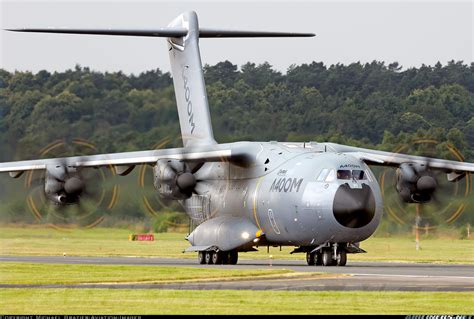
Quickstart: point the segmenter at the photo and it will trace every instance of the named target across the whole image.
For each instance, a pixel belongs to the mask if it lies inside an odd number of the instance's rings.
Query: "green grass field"
[[[100,228],[88,229],[58,230],[50,228],[24,228],[2,227],[0,231],[0,255],[38,255],[61,256],[65,253],[68,256],[133,256],[183,258],[197,258],[195,253],[182,253],[189,245],[183,233],[163,233],[155,234],[155,242],[146,242],[128,241],[128,235],[132,232],[125,229]],[[465,240],[445,238],[441,239],[421,239],[421,250],[415,250],[414,238],[401,236],[388,238],[382,237],[372,237],[361,243],[361,247],[366,250],[368,254],[357,254],[349,255],[349,260],[366,261],[392,261],[415,262],[448,263],[474,263],[474,240]],[[260,247],[258,252],[241,253],[240,258],[249,259],[269,259],[270,254],[274,259],[305,259],[302,254],[289,254],[294,247],[282,247],[282,252],[279,248],[271,247],[267,254],[267,247]]]
[[[7,314],[191,314],[444,314],[474,314],[474,292],[452,292],[329,291],[319,292],[311,291],[183,290],[137,289],[30,288],[0,288],[0,313]],[[2,227],[0,231],[0,255],[31,255],[76,256],[147,256],[195,258],[195,254],[181,254],[188,244],[184,239],[185,234],[177,233],[155,234],[155,242],[133,242],[128,240],[129,230],[102,228],[61,231],[49,228],[28,228]],[[102,265],[70,265],[4,262],[0,264],[0,284],[73,284],[96,283],[145,283],[156,284],[179,281],[238,280],[243,278],[269,276],[299,276],[302,275],[288,270],[225,270],[209,268]],[[413,239],[408,237],[383,238],[374,237],[362,243],[361,247],[367,250],[368,254],[350,255],[351,260],[363,260],[453,263],[474,263],[474,240],[426,239],[421,242],[422,250],[416,251]],[[242,254],[240,258],[256,258],[269,259],[270,254],[276,259],[305,259],[301,254],[290,255],[291,248],[272,248],[268,254],[265,247],[261,247],[259,252]],[[325,275],[315,273],[314,278]]]
[[[455,292],[357,292],[353,291],[339,292],[330,291],[324,292],[270,291],[206,290],[191,291],[180,290],[78,289],[0,289],[0,312],[11,314],[116,314],[469,314],[474,312],[473,300],[474,293]]]
[[[75,284],[98,283],[160,283],[190,281],[231,280],[236,279],[270,277],[286,275],[294,275],[293,271],[281,269],[270,270],[230,269],[226,270],[218,269],[204,269],[180,267],[163,266],[159,267],[153,266],[147,266],[103,265],[86,265],[26,263],[5,262],[0,264],[0,284]],[[322,275],[315,273],[314,277]]]

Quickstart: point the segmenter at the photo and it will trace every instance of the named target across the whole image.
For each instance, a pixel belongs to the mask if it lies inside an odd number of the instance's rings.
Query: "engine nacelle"
[[[46,170],[45,183],[45,195],[49,200],[58,205],[74,204],[78,202],[80,196],[84,190],[85,184],[80,177],[75,167],[59,165],[55,165],[53,166],[48,166]]]
[[[396,188],[402,200],[407,203],[425,203],[431,201],[433,195],[438,185],[435,177],[427,165],[416,163],[404,163],[396,170],[397,178]]]
[[[192,196],[194,188],[197,182],[194,176],[187,165],[183,162],[178,160],[171,160],[161,159],[163,160],[158,160],[153,169],[154,173],[154,186],[161,197],[168,199],[179,200],[186,199]]]

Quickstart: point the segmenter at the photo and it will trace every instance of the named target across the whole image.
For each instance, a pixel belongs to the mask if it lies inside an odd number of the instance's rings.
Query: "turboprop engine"
[[[198,181],[197,180],[193,172],[187,163],[177,160],[168,160],[164,159],[162,160],[158,160],[153,169],[154,173],[154,186],[160,196],[167,199],[180,200],[189,198],[192,196]]]
[[[402,200],[407,203],[426,203],[431,201],[438,186],[438,183],[435,176],[427,164],[411,163],[403,163],[397,170],[397,179],[396,188]]]
[[[45,193],[47,198],[58,205],[74,204],[79,202],[80,197],[83,193],[85,189],[85,183],[77,168],[75,167],[64,165],[53,165],[47,167],[45,179]]]

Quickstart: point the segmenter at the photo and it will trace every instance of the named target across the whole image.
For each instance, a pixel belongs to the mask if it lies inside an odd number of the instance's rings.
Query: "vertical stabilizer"
[[[181,14],[169,24],[169,28],[183,28],[188,30],[187,35],[183,37],[168,38],[168,43],[170,60],[178,111],[183,143],[185,147],[196,145],[207,145],[216,144],[213,134],[207,96],[204,80],[199,47],[199,29],[197,15],[192,11]]]

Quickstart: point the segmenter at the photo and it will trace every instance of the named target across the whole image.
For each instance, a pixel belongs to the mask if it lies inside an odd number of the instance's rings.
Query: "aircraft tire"
[[[347,261],[347,254],[345,250],[340,250],[337,252],[336,261],[337,266],[345,266]]]
[[[228,251],[224,252],[222,252],[223,254],[223,264],[228,265],[226,264],[230,264],[230,252]]]
[[[229,264],[233,265],[237,264],[238,260],[238,252],[233,250],[229,252],[229,260],[228,258]]]
[[[314,266],[315,264],[315,260],[316,254],[314,253],[307,252],[306,255],[306,260],[308,265],[310,266]]]
[[[216,252],[214,252],[212,256],[212,263],[217,265],[218,264],[223,264],[224,259],[225,255],[224,252],[220,251]]]
[[[210,251],[206,251],[208,252],[205,252],[205,263],[209,265],[212,265],[213,263],[213,256],[214,252]]]
[[[206,264],[206,262],[205,258],[206,252],[200,251],[198,253],[198,263],[201,264]]]
[[[331,266],[333,265],[332,252],[331,250],[327,249],[322,252],[322,265],[325,266]]]
[[[322,264],[322,253],[319,251],[315,253],[315,265],[317,266],[321,266]]]

